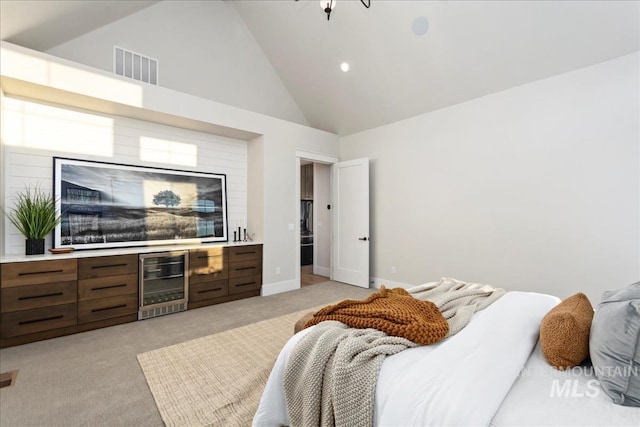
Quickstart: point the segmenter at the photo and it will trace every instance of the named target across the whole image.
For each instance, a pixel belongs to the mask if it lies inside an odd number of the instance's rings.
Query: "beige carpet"
[[[137,356],[165,426],[250,426],[272,367],[280,350],[292,335],[295,322],[306,313],[319,309],[319,307],[293,313],[141,354]]]

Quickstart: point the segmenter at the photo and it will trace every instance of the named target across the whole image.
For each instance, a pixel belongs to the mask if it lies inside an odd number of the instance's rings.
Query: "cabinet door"
[[[0,331],[1,338],[7,338],[50,330],[75,325],[77,324],[77,304],[72,304],[58,305],[27,310],[5,313],[1,314]]]
[[[261,260],[245,260],[243,261],[238,261],[230,263],[230,277],[232,278],[243,277],[248,276],[261,275],[262,270],[261,265]]]
[[[130,294],[92,300],[82,301],[78,303],[78,324],[86,323],[123,316],[134,314],[138,311],[138,296],[135,294]]]
[[[252,276],[238,277],[229,279],[229,294],[233,295],[246,292],[258,290],[261,288],[261,275],[254,275]]]
[[[58,305],[71,304],[76,302],[77,284],[76,280],[56,283],[25,286],[4,288],[0,290],[1,299],[0,306],[3,313],[44,307]]]
[[[301,191],[300,198],[304,200],[309,200],[313,199],[313,164],[309,164],[301,166],[300,183],[300,187]]]
[[[219,247],[215,248],[189,250],[189,283],[192,284],[207,282],[224,279],[228,278],[227,252],[226,248]]]
[[[226,280],[219,280],[194,284],[190,284],[189,291],[189,302],[196,302],[209,299],[227,296],[228,294],[228,281]]]
[[[84,258],[79,259],[78,264],[78,279],[86,279],[117,275],[138,274],[138,256],[133,254],[131,255],[118,255]]]
[[[302,245],[301,248],[301,265],[303,266],[308,265],[312,265],[313,263],[313,245]]]
[[[77,259],[61,259],[53,261],[40,261],[9,263],[2,265],[0,285],[3,288],[28,285],[43,284],[58,282],[73,281],[77,280]]]
[[[302,166],[301,171],[301,199],[306,199],[307,197],[307,166],[305,165],[306,166]]]
[[[129,274],[127,275],[108,276],[88,279],[82,279],[78,281],[78,300],[82,301],[138,293],[138,274]]]
[[[313,199],[313,187],[314,181],[313,168],[313,164],[308,164],[310,165],[306,165],[307,169],[306,178],[306,186],[305,184],[306,192],[306,199],[311,200]]]
[[[243,245],[241,246],[231,247],[229,254],[229,261],[232,262],[244,261],[253,260],[262,260],[262,245]]]

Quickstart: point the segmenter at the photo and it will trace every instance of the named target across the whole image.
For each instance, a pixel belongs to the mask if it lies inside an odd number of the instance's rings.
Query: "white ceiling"
[[[311,126],[344,135],[397,121],[512,87],[614,58],[640,49],[640,1],[443,1],[372,0],[369,10],[358,0],[335,0],[337,4],[328,22],[318,0],[234,0],[234,5],[302,111]],[[156,2],[150,1],[17,1],[1,0],[1,39],[43,51]],[[414,19],[423,16],[429,20],[429,30],[424,36],[417,36],[411,31]],[[348,61],[352,68],[347,74],[339,70],[341,61]]]
[[[126,1],[80,0],[0,0],[0,38],[9,42],[41,51],[45,51],[64,42],[71,40],[81,35],[129,15],[158,2],[158,0],[151,1],[143,0]]]

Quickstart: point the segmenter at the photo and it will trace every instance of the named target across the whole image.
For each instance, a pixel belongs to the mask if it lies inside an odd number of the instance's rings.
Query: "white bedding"
[[[559,302],[558,298],[547,295],[519,292],[509,292],[486,309],[475,314],[468,326],[456,335],[437,344],[409,349],[385,359],[380,370],[376,391],[374,421],[377,426],[476,425],[488,425],[491,421],[528,358],[537,341],[540,321],[549,310]],[[254,418],[254,427],[289,425],[282,383],[282,377],[289,351],[306,331],[302,331],[290,339],[279,355],[266,386],[257,412]]]
[[[490,424],[496,427],[541,426],[609,426],[640,426],[640,408],[615,405],[609,396],[602,390],[591,366],[585,364],[562,372],[553,368],[545,361],[539,342],[527,362],[523,370],[509,392]]]

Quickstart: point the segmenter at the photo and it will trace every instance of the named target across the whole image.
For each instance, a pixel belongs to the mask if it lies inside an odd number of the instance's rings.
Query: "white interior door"
[[[369,164],[368,157],[344,162],[332,164],[332,206],[333,210],[332,223],[332,280],[367,288],[369,287]]]

